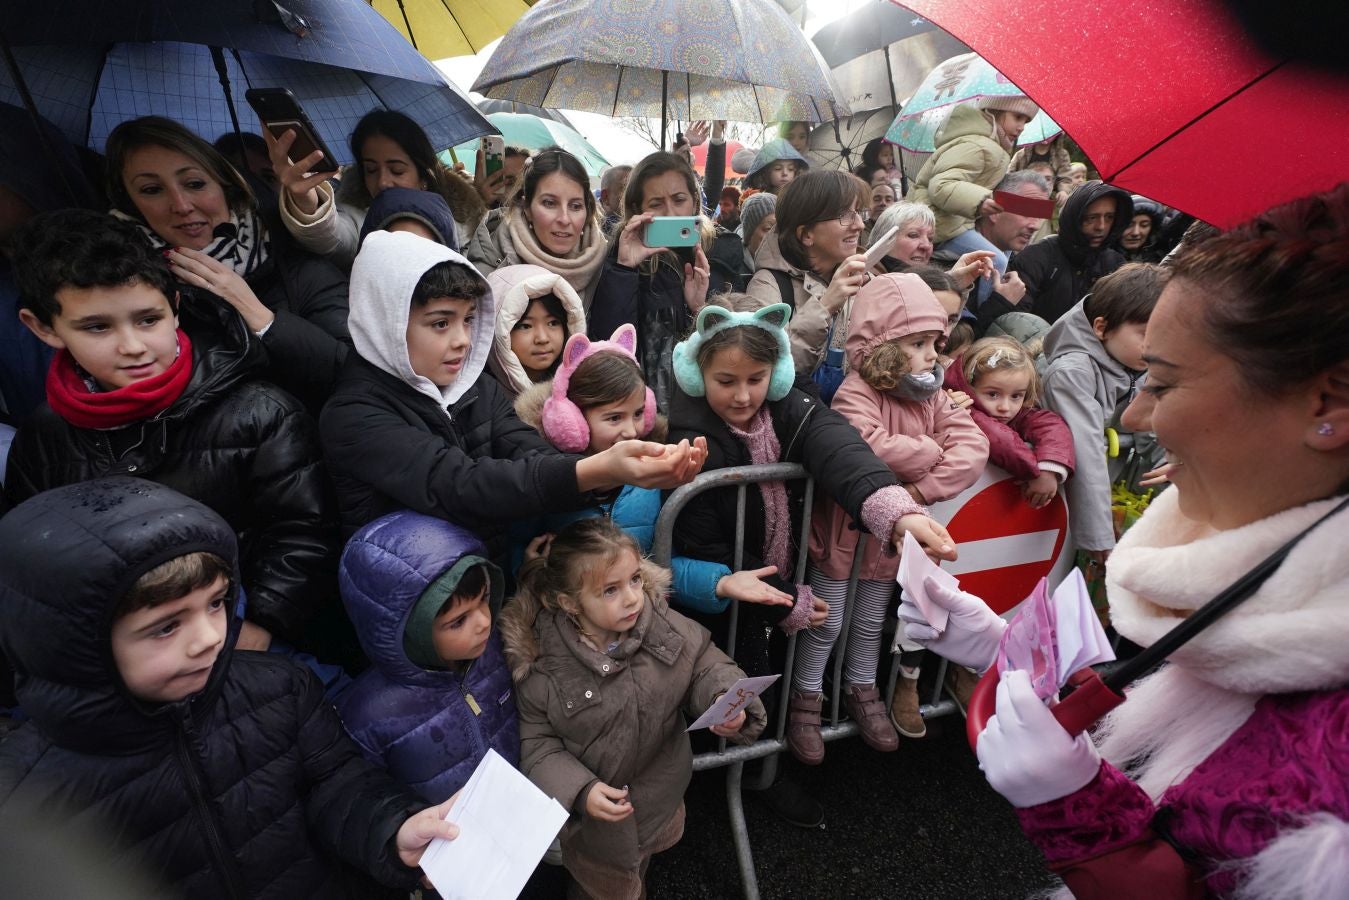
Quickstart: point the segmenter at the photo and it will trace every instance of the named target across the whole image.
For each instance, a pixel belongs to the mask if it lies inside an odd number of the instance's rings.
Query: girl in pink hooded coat
[[[936,357],[946,335],[947,312],[919,276],[908,273],[880,275],[865,285],[855,296],[846,350],[850,370],[832,401],[832,408],[845,416],[919,503],[931,503],[955,496],[978,479],[988,458],[988,440],[966,411],[955,404],[942,389],[944,372]],[[803,634],[798,646],[792,698],[792,725],[788,733],[789,746],[801,761],[817,763],[824,757],[818,727],[824,665],[841,628],[848,582],[861,532],[842,509],[827,500],[817,506],[810,537],[810,585],[816,596],[826,599],[831,609],[825,624]],[[883,621],[893,608],[898,556],[886,553],[881,543],[869,541],[864,549],[846,657],[845,698],[850,716],[858,721],[864,740],[876,750],[896,750],[899,743],[875,684]],[[906,736],[921,737],[922,720],[917,716],[917,659],[911,659],[900,689],[912,691],[912,711],[897,724]]]

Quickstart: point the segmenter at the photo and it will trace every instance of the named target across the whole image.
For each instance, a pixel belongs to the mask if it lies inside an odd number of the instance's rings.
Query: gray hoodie
[[[444,409],[454,404],[477,382],[487,364],[493,342],[496,304],[489,284],[464,256],[438,243],[407,233],[378,231],[368,234],[353,264],[350,282],[348,325],[356,352],[367,361],[435,400]],[[429,269],[444,261],[459,263],[481,280],[488,292],[478,300],[467,359],[458,377],[449,387],[441,388],[413,371],[408,354],[406,332],[410,314],[410,299],[419,280]]]
[[[1092,329],[1080,301],[1051,326],[1044,340],[1044,357],[1047,363],[1043,373],[1044,405],[1064,418],[1072,431],[1077,469],[1065,488],[1074,546],[1087,550],[1108,550],[1114,547],[1115,539],[1111,507],[1111,486],[1123,469],[1125,458],[1108,459],[1105,427],[1113,425],[1132,398],[1138,375],[1113,358]]]

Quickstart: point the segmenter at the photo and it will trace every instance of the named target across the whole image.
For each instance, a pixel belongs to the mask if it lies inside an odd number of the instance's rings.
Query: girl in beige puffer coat
[[[667,607],[670,571],[640,557],[637,542],[606,518],[589,518],[568,526],[549,541],[542,538],[530,546],[535,555],[519,571],[520,591],[501,617],[502,634],[516,684],[521,743],[521,771],[573,814],[561,833],[563,863],[587,897],[632,898],[644,897],[643,880],[651,856],[674,845],[684,833],[683,795],[691,778],[692,758],[685,715],[697,717],[744,675],[713,643],[709,631]],[[741,742],[753,741],[767,722],[762,702],[755,698],[713,733]]]

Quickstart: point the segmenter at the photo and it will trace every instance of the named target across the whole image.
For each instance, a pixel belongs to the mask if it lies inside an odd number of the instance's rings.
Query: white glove
[[[923,582],[929,599],[950,613],[945,631],[940,635],[932,628],[916,605],[906,598],[901,604],[898,613],[904,624],[904,634],[909,641],[919,644],[953,662],[984,672],[996,662],[999,643],[1007,623],[989,608],[980,597],[958,590],[950,590],[929,576]]]
[[[1003,675],[996,692],[996,712],[977,739],[976,752],[980,766],[990,786],[1017,808],[1030,807],[1066,796],[1089,784],[1100,769],[1101,759],[1086,732],[1072,738],[1033,691],[1028,672],[1015,670]]]

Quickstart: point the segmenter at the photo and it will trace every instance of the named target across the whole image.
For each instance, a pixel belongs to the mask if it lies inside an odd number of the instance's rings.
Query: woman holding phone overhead
[[[450,206],[456,221],[456,248],[467,246],[487,210],[473,185],[447,169],[437,158],[427,135],[415,121],[401,112],[379,109],[365,114],[351,134],[350,147],[355,164],[349,167],[336,190],[331,183],[334,171],[319,171],[321,150],[293,162],[290,155],[298,136],[289,131],[275,138],[264,128],[274,169],[281,184],[280,215],[285,227],[305,249],[327,257],[344,271],[349,271],[358,248],[360,231],[371,200],[387,187],[403,187],[439,193]]]
[[[316,414],[331,391],[349,345],[347,279],[335,266],[293,245],[282,229],[268,226],[246,181],[216,149],[179,123],[158,116],[125,121],[112,131],[105,146],[113,214],[137,224],[153,246],[162,249],[176,279],[183,285],[182,321],[193,339],[236,341],[239,319],[251,335],[243,343],[261,345],[262,376],[298,397]]]
[[[654,391],[660,411],[667,411],[674,387],[671,358],[675,344],[691,331],[695,317],[706,303],[709,295],[729,287],[720,276],[714,279],[707,255],[723,234],[700,212],[700,195],[695,173],[682,158],[663,150],[646,156],[632,171],[624,197],[624,219],[616,226],[589,312],[588,331],[592,339],[605,339],[624,323],[634,324],[638,332],[638,355],[647,385]],[[696,217],[697,242],[690,246],[671,247],[646,243],[647,228],[659,217]],[[677,243],[683,227],[672,229],[660,222],[655,234],[669,233]]]

